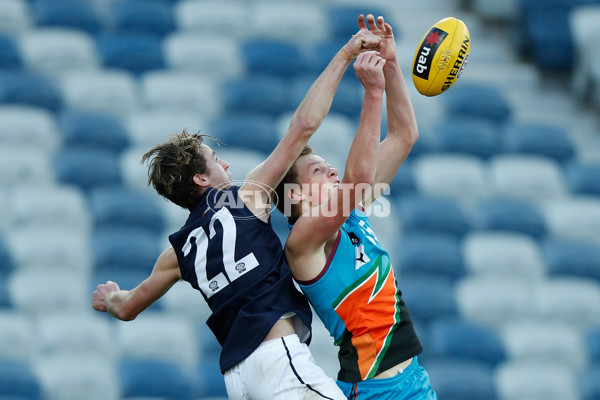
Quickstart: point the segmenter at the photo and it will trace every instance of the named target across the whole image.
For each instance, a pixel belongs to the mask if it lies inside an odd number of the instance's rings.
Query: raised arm
[[[139,314],[168,291],[181,277],[176,255],[172,247],[168,247],[158,258],[150,276],[135,288],[131,290],[121,290],[115,282],[109,281],[105,284],[98,285],[97,289],[93,292],[92,303],[93,308],[99,311],[107,312],[118,319],[127,321],[135,319]]]
[[[372,33],[381,38],[380,55],[387,60],[382,70],[385,77],[385,83],[387,118],[388,132],[379,149],[379,154],[377,158],[377,169],[374,181],[376,190],[367,193],[363,201],[364,208],[368,207],[382,192],[383,185],[377,185],[382,183],[389,184],[406,158],[419,136],[417,124],[409,94],[396,55],[396,45],[392,28],[381,16],[375,20],[374,15],[368,14],[366,21]],[[359,28],[366,29],[365,17],[360,14],[358,22]]]
[[[364,28],[358,31],[334,56],[328,65],[309,89],[303,100],[296,110],[285,135],[268,158],[249,173],[247,177],[247,183],[242,186],[241,190],[251,192],[255,187],[251,182],[259,182],[259,186],[266,185],[273,188],[280,182],[311,137],[318,128],[329,111],[337,89],[342,78],[351,61],[364,51],[377,48],[380,38]],[[258,204],[270,204],[270,198],[264,198],[264,202],[258,202]],[[250,209],[258,214],[252,205],[247,203]]]
[[[363,197],[362,189],[372,184],[376,172],[375,163],[379,148],[383,93],[385,84],[382,69],[387,62],[380,57],[378,52],[371,51],[360,55],[354,65],[357,76],[363,85],[365,90],[359,125],[351,146],[346,163],[343,177],[338,190],[333,190],[328,200],[306,215],[301,216],[294,225],[286,244],[286,250],[292,256],[287,259],[297,259],[295,253],[314,254],[323,253],[321,249],[330,238],[335,235],[355,207],[359,204]],[[322,268],[323,263],[316,263],[318,268]],[[304,265],[315,263],[300,262]]]

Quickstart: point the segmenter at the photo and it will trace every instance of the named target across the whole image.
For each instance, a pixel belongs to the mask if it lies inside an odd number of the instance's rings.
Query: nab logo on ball
[[[448,33],[440,29],[434,27],[430,31],[421,45],[421,50],[418,54],[413,70],[413,74],[425,80],[429,79],[432,61],[442,41],[447,37]]]
[[[464,22],[453,17],[448,17],[436,23],[424,36],[415,53],[412,75],[414,84],[419,93],[426,96],[436,96],[448,90],[460,76],[467,62],[470,46],[470,35]]]

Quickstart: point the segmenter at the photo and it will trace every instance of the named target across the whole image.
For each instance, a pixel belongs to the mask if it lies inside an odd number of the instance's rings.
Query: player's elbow
[[[318,128],[320,124],[315,119],[303,114],[299,114],[294,116],[292,120],[290,125],[298,134],[301,138],[308,139],[315,133]]]

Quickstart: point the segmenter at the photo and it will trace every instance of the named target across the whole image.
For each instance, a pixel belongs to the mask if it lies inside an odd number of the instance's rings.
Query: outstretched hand
[[[382,58],[388,61],[392,61],[396,59],[396,45],[392,27],[386,22],[382,16],[378,16],[377,22],[372,14],[368,14],[365,23],[365,18],[362,13],[358,18],[358,26],[360,30],[367,29],[367,24],[370,32],[380,38],[379,46],[377,49],[380,53]]]
[[[375,51],[368,51],[360,54],[354,64],[354,70],[359,80],[364,86],[365,90],[369,90],[371,89],[383,91],[385,87],[385,80],[383,72],[383,67],[387,61],[381,57],[379,52]]]
[[[349,59],[349,61],[354,59],[358,57],[358,55],[366,51],[375,50],[379,47],[380,41],[380,37],[376,35],[370,31],[365,27],[360,29],[348,42],[342,49],[342,52],[345,53],[345,57]]]

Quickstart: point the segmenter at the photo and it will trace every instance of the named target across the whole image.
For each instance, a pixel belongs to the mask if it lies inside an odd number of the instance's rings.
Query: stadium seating
[[[522,362],[518,361],[509,361],[498,367],[494,372],[494,378],[500,399],[507,399],[556,400],[578,400],[578,394],[575,385],[573,373],[569,367],[554,363],[526,361]]]
[[[531,321],[522,323],[509,324],[502,329],[502,340],[510,360],[520,362],[527,361],[567,366],[575,369],[584,366],[587,361],[586,350],[581,339],[580,330],[568,324],[536,322]]]
[[[118,324],[115,328],[115,334],[122,346],[120,353],[123,358],[142,359],[168,361],[176,363],[183,369],[190,370],[197,362],[198,353],[195,334],[194,325],[189,319],[183,316],[166,315],[162,312],[151,312],[140,314],[136,320],[126,324]]]
[[[411,313],[413,319],[422,324],[427,324],[434,320],[447,319],[452,319],[457,317],[457,306],[455,301],[453,280],[449,278],[440,276],[434,276],[427,274],[404,274],[396,268],[395,270],[399,286],[403,294],[403,298],[407,305]]]
[[[133,75],[123,70],[111,70],[104,69],[96,71],[80,71],[67,75],[61,82],[61,90],[69,111],[84,111],[112,113],[119,116],[124,116],[136,110],[138,106],[137,83]]]
[[[566,167],[565,171],[567,182],[570,192],[576,195],[585,195],[600,196],[600,182],[597,178],[600,174],[600,163],[596,162],[586,162],[576,161]]]
[[[508,277],[517,276],[522,279],[534,281],[542,278],[547,272],[546,260],[537,241],[524,233],[501,231],[477,231],[467,234],[462,243],[462,250],[464,255],[465,269],[472,275]]]
[[[51,27],[30,30],[21,37],[19,42],[24,65],[32,70],[50,74],[54,76],[63,76],[71,72],[86,70],[94,70],[99,67],[100,62],[93,36],[85,31],[59,27]]]
[[[174,12],[176,24],[180,31],[192,31],[204,33],[213,33],[217,32],[222,35],[225,35],[237,38],[246,37],[250,32],[250,27],[248,22],[249,8],[249,2],[238,0],[183,0],[178,2],[174,6]],[[222,21],[226,20],[228,29],[224,30]]]
[[[122,228],[127,229],[131,228],[145,230],[151,233],[157,234],[161,233],[165,226],[165,224],[161,209],[157,202],[158,198],[149,193],[126,187],[115,187],[113,188],[99,188],[92,190],[89,194],[89,199],[90,209],[95,229],[100,230],[107,228]]]
[[[25,146],[38,149],[50,153],[58,148],[59,144],[60,134],[55,117],[51,112],[43,108],[24,105],[4,105],[0,107],[0,142],[3,147],[9,148],[12,146]]]
[[[120,392],[119,381],[114,363],[102,356],[89,356],[83,357],[78,354],[58,354],[41,356],[37,361],[35,368],[45,395],[44,399],[59,400],[57,399],[72,400],[82,399],[91,400],[115,400],[120,399]]]
[[[557,126],[546,124],[512,124],[508,126],[504,133],[504,147],[506,152],[515,153],[537,154],[549,157],[559,162],[563,163],[571,161],[576,155],[574,146],[566,131]]]
[[[486,159],[499,153],[501,150],[499,138],[499,134],[494,124],[478,118],[464,117],[458,115],[435,125],[431,130],[432,134],[429,136],[433,149],[437,152],[458,153],[462,155],[471,155]]]
[[[533,292],[534,318],[548,323],[555,322],[565,323],[574,327],[585,328],[600,324],[600,283],[596,280],[580,277],[553,277],[539,283]]]
[[[398,209],[401,224],[405,233],[445,233],[454,235],[458,237],[464,236],[471,228],[470,220],[457,202],[451,199],[428,195],[419,193],[403,196],[398,200]]]
[[[455,117],[481,118],[500,126],[509,122],[512,117],[512,109],[505,95],[499,87],[483,83],[475,84],[458,84],[447,92],[442,99],[445,107],[445,112],[447,116],[452,116],[452,123]]]
[[[9,290],[9,285],[8,280],[9,272],[5,269],[7,265],[0,265],[0,310],[5,309],[9,309],[13,307],[11,297]]]
[[[215,397],[220,397],[227,398],[227,393],[223,376],[219,367],[218,358],[212,357],[213,358],[204,359],[198,362],[194,372],[195,372],[193,380],[193,395],[195,399],[197,398],[202,399],[204,398],[209,399]]]
[[[355,5],[333,4],[326,9],[326,20],[329,21],[329,37],[343,40],[347,40],[358,31],[357,18],[359,14],[364,14],[365,16],[369,13],[378,16],[384,16],[392,25],[393,23],[391,15],[387,13],[385,7],[369,5],[368,7],[364,5],[359,6]]]
[[[103,64],[107,68],[122,69],[137,75],[142,74],[151,70],[159,70],[164,68],[165,63],[162,51],[162,44],[161,40],[152,34],[144,33],[112,33],[99,36],[97,39],[98,52]],[[129,4],[129,2],[118,2],[114,5],[123,4]],[[133,5],[138,2],[132,2]]]
[[[582,335],[583,337],[584,345],[586,348],[587,354],[591,363],[596,364],[600,361],[600,326],[594,326],[585,330]]]
[[[19,69],[22,63],[21,56],[19,51],[18,46],[13,39],[4,35],[0,35],[0,68],[5,69]]]
[[[246,73],[252,75],[271,75],[276,77],[287,78],[297,75],[305,71],[306,67],[303,55],[300,46],[293,41],[289,40],[272,40],[250,39],[241,43],[240,50],[242,60],[245,66]]]
[[[567,195],[568,191],[563,169],[558,162],[546,156],[521,154],[507,154],[493,157],[489,164],[489,175],[494,195],[540,203],[555,199],[563,198]]]
[[[587,277],[595,279],[600,282],[600,246],[595,244],[566,239],[555,239],[545,240],[542,247],[548,274],[552,275],[571,276]]]
[[[597,60],[596,55],[589,51],[590,44],[595,42],[600,35],[596,22],[599,15],[600,17],[600,5],[596,4],[588,4],[584,5],[580,5],[572,9],[568,15],[568,21],[573,40],[575,57],[573,71],[571,76],[573,92],[578,99],[589,99],[600,83],[594,63]]]
[[[487,324],[497,327],[507,323],[525,321],[529,319],[535,314],[534,305],[534,299],[530,283],[513,276],[502,277],[496,276],[467,275],[456,283],[456,305],[459,315],[466,320]],[[506,294],[509,288],[511,293]]]
[[[494,400],[498,399],[493,374],[493,369],[484,363],[466,360],[448,358],[426,362],[424,365],[430,376],[430,380],[438,398],[442,399],[457,400],[472,400],[489,399]]]
[[[71,355],[96,357],[113,362],[119,352],[118,348],[111,343],[114,337],[114,327],[100,314],[87,311],[73,314],[56,311],[50,312],[39,319],[37,326],[37,334],[40,345],[40,351],[46,356]]]
[[[23,146],[2,146],[0,149],[0,170],[4,172],[0,176],[0,187],[6,188],[10,187],[15,188],[22,185],[37,184],[41,182],[53,183],[55,175],[51,165],[50,156],[47,151]],[[27,157],[22,156],[27,153]]]
[[[472,201],[489,195],[490,189],[488,183],[486,164],[479,158],[472,155],[435,153],[422,155],[412,163],[412,168],[415,179],[415,185],[419,192],[435,195],[451,197],[460,201]]]
[[[398,238],[393,248],[397,256],[392,263],[400,274],[408,274],[420,272],[435,275],[440,275],[447,278],[456,279],[464,275],[465,271],[463,258],[457,238],[451,235],[437,234],[407,234]]]
[[[560,200],[553,201],[546,206],[542,210],[548,223],[547,225],[550,233],[558,237],[594,242],[600,244],[600,199],[592,197],[580,196],[573,196]]]
[[[4,398],[10,398],[32,400],[41,400],[44,398],[41,386],[32,365],[21,360],[0,359],[0,395]]]
[[[493,327],[482,324],[467,321],[463,321],[458,320],[447,320],[433,321],[430,325],[428,338],[429,350],[431,358],[453,358],[468,361],[477,361],[493,367],[505,361],[507,357],[505,346],[500,335]]]
[[[21,270],[29,269],[42,270],[48,270],[63,269],[74,272],[83,271],[89,271],[91,266],[89,252],[89,236],[68,226],[56,226],[39,224],[22,227],[16,226],[10,239],[11,246],[15,258],[19,265]],[[35,244],[36,251],[32,251],[32,244]]]
[[[29,105],[43,108],[53,112],[58,112],[62,109],[63,101],[61,94],[53,81],[42,75],[21,70],[7,71],[0,71],[0,103]]]
[[[62,114],[60,121],[60,132],[63,146],[77,146],[97,148],[104,148],[111,151],[120,152],[129,146],[129,139],[128,134],[120,119],[113,115],[99,113],[85,112],[68,112]]]
[[[100,229],[96,229],[92,235],[92,260],[94,268],[97,272],[102,270],[111,271],[123,269],[128,270],[139,270],[149,274],[157,258],[162,250],[159,248],[157,238],[155,234],[145,229],[135,228],[127,228],[110,226]]]
[[[208,118],[219,112],[224,104],[220,99],[220,95],[217,91],[217,85],[212,78],[195,74],[171,70],[149,71],[140,77],[141,104],[145,109],[178,112],[193,112],[202,117]]]
[[[114,31],[118,32],[137,33],[146,33],[160,36],[169,33],[175,29],[175,23],[172,5],[166,0],[147,0],[143,2],[136,1],[114,2],[110,3],[110,17]]]
[[[28,0],[5,0],[0,3],[0,32],[17,33],[26,31],[31,28],[32,18],[29,8]]]
[[[174,316],[190,318],[196,321],[205,321],[211,313],[210,309],[200,293],[196,290],[187,282],[183,281],[178,281],[161,299],[161,301],[164,311]],[[201,347],[203,342],[208,340],[205,338],[199,338],[196,341],[198,347]],[[202,357],[201,350],[198,357]]]
[[[576,378],[576,383],[578,392],[582,400],[590,400],[597,399],[600,395],[600,384],[599,386],[600,378],[600,366],[596,365],[591,365],[590,367],[584,368],[577,374]]]
[[[30,362],[36,359],[39,354],[40,346],[35,329],[35,319],[30,315],[12,308],[13,309],[4,309],[0,310],[0,322],[3,328],[0,331],[0,362],[5,359],[20,360],[26,362]]]
[[[201,116],[196,113],[190,112],[179,112],[163,110],[155,110],[153,111],[141,111],[130,114],[123,122],[126,128],[130,145],[129,149],[139,146],[145,150],[139,153],[136,162],[140,161],[142,155],[152,147],[167,140],[169,135],[175,133],[181,133],[185,127],[188,133],[207,133],[205,122]]]
[[[223,31],[215,32],[177,31],[163,38],[163,56],[168,67],[178,71],[183,71],[201,74],[219,79],[224,79],[237,76],[241,76],[244,70],[244,64],[239,61],[241,57],[239,41],[234,38],[221,35]]]
[[[83,147],[64,147],[55,154],[53,161],[54,169],[58,181],[67,184],[72,184],[86,191],[96,187],[105,186],[113,186],[120,185],[122,181],[121,174],[118,164],[118,155],[106,149]]]
[[[65,27],[83,30],[93,34],[97,33],[103,28],[104,22],[99,12],[93,3],[81,0],[34,0],[31,5],[31,9],[33,20],[37,26],[42,26]]]
[[[11,254],[13,250],[9,248],[4,237],[0,235],[0,272],[5,274],[13,270],[15,267],[13,259],[13,255]]]
[[[134,398],[138,397],[151,398],[166,398],[174,400],[193,400],[193,385],[192,374],[182,368],[175,361],[161,360],[151,360],[123,358],[119,365],[118,372],[121,393],[123,398]]]
[[[545,217],[536,206],[535,203],[526,200],[504,197],[495,197],[482,200],[474,207],[472,220],[474,228],[480,230],[487,230],[506,231],[514,233],[524,233],[538,240],[544,237],[547,232],[547,226]]]
[[[227,146],[260,151],[268,155],[274,150],[277,144],[277,134],[275,130],[275,120],[271,115],[251,114],[241,114],[215,118],[208,124],[207,131],[213,136],[217,138]]]
[[[230,164],[228,171],[232,173],[233,180],[239,183],[245,179],[248,174],[252,170],[266,159],[265,153],[254,150],[238,148],[218,147],[213,146],[218,158]]]
[[[323,10],[323,5],[316,2],[286,2],[256,1],[250,5],[249,14],[250,36],[257,37],[269,37],[279,39],[291,40],[300,44],[313,43],[326,36],[327,24]],[[278,26],[285,26],[285,29],[273,29],[274,20]]]
[[[251,77],[246,78],[232,79],[226,81],[221,85],[223,110],[225,114],[236,113],[264,113],[276,116],[291,109],[291,100],[288,94],[288,86],[284,80],[280,78],[270,77]]]

